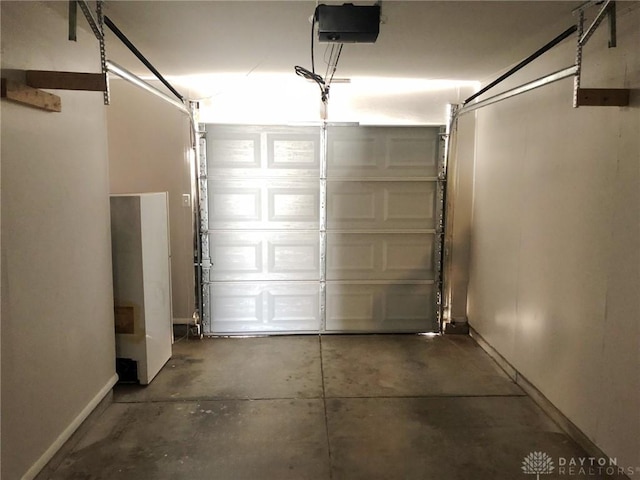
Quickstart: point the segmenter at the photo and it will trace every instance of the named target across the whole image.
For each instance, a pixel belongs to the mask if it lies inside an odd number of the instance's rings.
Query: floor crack
[[[325,429],[326,433],[328,454],[329,462],[329,479],[333,479],[333,467],[332,460],[331,445],[329,433],[329,429],[327,409],[327,399],[325,383],[325,377],[324,370],[323,357],[322,334],[318,335],[319,340],[320,362],[321,373],[322,389],[322,396],[324,411]]]

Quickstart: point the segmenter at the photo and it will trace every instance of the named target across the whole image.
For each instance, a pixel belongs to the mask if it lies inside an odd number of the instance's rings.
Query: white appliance
[[[168,193],[111,195],[111,224],[116,340],[116,356],[121,364],[129,365],[129,375],[132,367],[140,384],[146,385],[151,382],[170,357],[172,352],[172,317],[168,207]]]

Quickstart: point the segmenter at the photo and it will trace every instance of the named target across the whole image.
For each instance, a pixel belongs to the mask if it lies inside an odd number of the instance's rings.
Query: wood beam
[[[107,90],[107,85],[106,74],[100,73],[85,73],[67,72],[28,70],[26,73],[26,85],[36,88],[71,90],[96,91],[103,92]]]
[[[577,106],[629,106],[630,89],[607,89],[585,88],[579,88],[577,93]]]
[[[48,111],[53,112],[61,112],[61,100],[59,96],[20,84],[16,82],[2,78],[1,81],[1,97],[23,104]]]

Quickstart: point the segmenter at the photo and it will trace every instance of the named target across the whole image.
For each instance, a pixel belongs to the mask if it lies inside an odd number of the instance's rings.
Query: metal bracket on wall
[[[206,188],[200,186],[203,169],[206,175],[206,127],[199,123],[199,102],[189,101],[190,118],[193,129],[192,147],[193,155],[192,160],[191,183],[193,234],[194,256],[194,293],[195,307],[194,320],[197,315],[196,323],[199,335],[203,335],[202,323],[205,317],[204,300],[204,284],[203,280],[205,273],[204,264],[205,254],[207,263],[210,263],[208,243],[203,242],[207,232],[203,228],[205,221],[208,226],[208,211],[202,208],[203,196],[206,203]],[[206,273],[208,281],[208,268]]]
[[[94,17],[88,4],[86,0],[76,0],[89,24],[94,34],[99,41],[103,36],[101,29],[100,29],[98,20]]]
[[[581,75],[583,55],[582,50],[604,19],[608,17],[609,34],[608,47],[613,48],[617,46],[616,7],[616,2],[612,0],[607,0],[603,2],[589,1],[574,10],[574,14],[578,14],[578,32],[576,48],[576,74],[574,80],[573,105],[575,109],[581,106],[627,106],[629,102],[629,89],[581,89]],[[602,6],[585,32],[585,10],[596,5]]]
[[[79,5],[88,23],[99,42],[100,54],[101,72],[106,80],[106,86],[103,92],[105,106],[110,104],[110,96],[106,59],[104,29],[103,0],[96,0],[96,19],[94,16],[86,0],[69,0],[69,15],[68,22],[69,30],[68,39],[71,41],[77,41],[77,6]]]
[[[199,263],[200,274],[196,279],[196,286],[200,291],[198,308],[202,311],[200,319],[203,329],[209,331],[211,306],[210,303],[210,293],[209,289],[210,275],[212,264],[210,252],[208,227],[209,223],[208,198],[208,166],[207,151],[206,128],[205,124],[198,124],[198,148],[196,161],[197,165],[196,179],[198,194],[199,224],[196,227],[196,232],[199,237]]]
[[[104,104],[109,106],[110,102],[109,75],[106,75],[107,71],[106,58],[105,42],[104,29],[103,0],[97,0],[96,7],[96,11],[98,19],[98,27],[100,31],[99,44],[100,51],[101,71],[105,75],[106,81],[106,87],[103,93],[104,99]]]
[[[86,0],[69,0],[69,41],[77,41],[77,6],[79,5],[88,23],[99,42],[101,70],[103,76],[107,79],[106,87],[104,91],[104,105],[110,105],[110,94],[107,72],[113,73],[145,89],[166,99],[168,97],[133,74],[114,64],[110,64],[106,57],[104,28],[105,24],[131,52],[178,98],[179,102],[170,101],[170,103],[178,103],[178,107],[192,117],[190,110],[184,105],[185,99],[155,68],[148,60],[115,25],[110,19],[103,14],[103,0],[96,0],[96,16],[95,18]]]
[[[580,35],[578,41],[581,46],[584,46],[607,15],[610,22],[610,29],[609,48],[616,47],[615,28],[615,16],[616,12],[615,7],[615,1],[611,0],[607,0],[604,4],[587,30],[587,31]],[[584,24],[584,15],[581,15],[580,21],[581,21],[582,31]],[[579,7],[578,12],[583,13],[586,7],[582,8]]]
[[[68,20],[69,32],[68,37],[69,41],[77,41],[77,4],[76,0],[69,0],[69,9]]]
[[[608,46],[612,48],[617,46],[616,29],[616,2],[612,0],[592,0],[585,3],[572,12],[579,16],[577,24],[569,28],[504,74],[464,101],[462,107],[455,112],[456,117],[491,104],[501,101],[570,76],[574,76],[573,106],[625,106],[629,105],[630,89],[595,88],[585,89],[581,88],[582,49],[605,18],[609,18],[609,37]],[[574,65],[524,84],[484,100],[471,102],[558,44],[577,31],[576,61]],[[598,5],[602,6],[585,32],[585,10]]]
[[[436,256],[435,260],[436,280],[436,330],[441,332],[444,324],[444,310],[445,306],[444,293],[444,273],[445,251],[444,245],[445,239],[446,215],[447,189],[447,178],[448,168],[450,127],[448,122],[446,126],[441,128],[439,132],[439,148],[437,178],[437,216],[435,228],[436,242]],[[456,108],[451,106],[450,111]]]

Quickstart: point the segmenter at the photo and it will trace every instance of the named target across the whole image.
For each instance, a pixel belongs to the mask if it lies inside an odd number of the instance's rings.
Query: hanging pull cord
[[[299,66],[294,67],[296,74],[306,79],[311,80],[317,83],[319,87],[322,95],[326,87],[324,80],[320,75],[313,72],[303,67]]]
[[[311,71],[301,66],[295,66],[294,69],[296,74],[308,80],[314,81],[319,87],[321,95],[321,99],[324,104],[328,102],[330,86],[334,76],[343,46],[341,43],[337,50],[337,54],[333,60],[335,47],[333,48],[330,56],[330,60],[327,65],[327,72],[324,78],[315,72],[314,44],[315,26],[317,20],[318,8],[316,7],[312,20],[311,33]],[[333,67],[329,80],[327,83],[326,78],[331,67]]]
[[[324,78],[320,75],[301,66],[295,66],[295,73],[300,76],[308,80],[313,81],[319,85],[322,101],[327,103],[329,96],[330,86],[333,80],[335,74],[342,50],[344,44],[340,44],[336,51],[335,60],[332,59],[328,64],[327,73]],[[327,82],[326,78],[331,69],[331,75]]]

